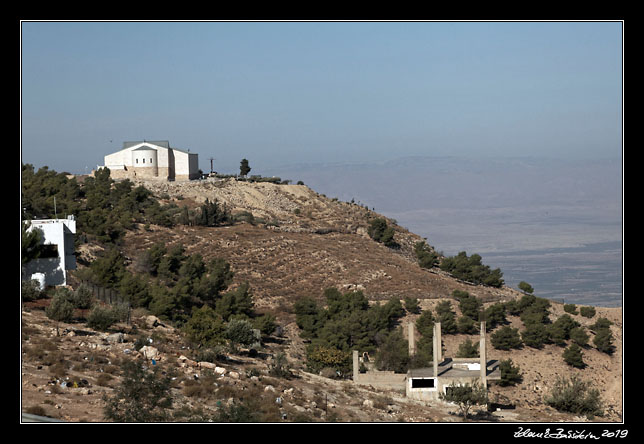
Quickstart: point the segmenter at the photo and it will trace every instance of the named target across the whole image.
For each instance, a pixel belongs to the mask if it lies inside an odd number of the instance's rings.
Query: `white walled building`
[[[186,150],[170,147],[169,141],[144,141],[140,142],[124,142],[121,150],[105,156],[104,161],[104,167],[110,168],[110,176],[117,179],[122,178],[157,178],[165,180],[189,180],[199,178],[198,155],[195,153],[191,153]]]
[[[42,230],[42,241],[43,249],[40,257],[29,262],[23,267],[23,279],[34,279],[40,282],[42,288],[47,285],[66,285],[66,271],[76,269],[76,259],[74,253],[74,235],[76,231],[76,222],[73,216],[69,216],[65,219],[54,219],[32,220],[27,231],[38,229]]]

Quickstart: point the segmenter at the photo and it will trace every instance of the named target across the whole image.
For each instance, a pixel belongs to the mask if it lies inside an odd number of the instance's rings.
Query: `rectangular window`
[[[143,163],[145,163],[145,159],[143,157],[142,162]]]
[[[152,163],[152,158],[150,158],[150,163]]]
[[[417,379],[412,379],[411,382],[412,383],[411,387],[414,388],[434,388],[435,386],[435,380],[432,378],[421,378]]]
[[[135,160],[138,165],[138,159],[135,159]]]

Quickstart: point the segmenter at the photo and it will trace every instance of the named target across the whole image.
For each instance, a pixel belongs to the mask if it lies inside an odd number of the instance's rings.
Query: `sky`
[[[257,174],[270,167],[298,163],[379,161],[411,156],[622,158],[623,22],[31,22],[21,22],[21,162],[73,173],[85,173],[102,164],[104,156],[121,148],[125,140],[169,140],[172,146],[198,153],[200,169],[209,172],[211,157],[215,158],[215,171],[237,173],[241,158],[247,158]]]

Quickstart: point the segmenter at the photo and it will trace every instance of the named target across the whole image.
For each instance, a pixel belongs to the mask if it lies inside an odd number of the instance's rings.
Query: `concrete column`
[[[440,321],[435,323],[436,328],[435,337],[437,337],[437,351],[438,363],[442,362],[442,350],[441,325]]]
[[[480,345],[479,349],[480,357],[480,375],[482,387],[487,388],[487,367],[486,344],[486,322],[482,320],[480,330]]]
[[[409,353],[410,357],[414,355],[415,355],[416,351],[415,344],[415,336],[414,325],[411,321],[408,324],[408,337]]]
[[[358,353],[360,353],[356,350],[353,350],[353,382],[357,382],[359,374],[359,362]]]
[[[433,375],[436,379],[438,375],[438,357],[439,353],[440,345],[438,345],[438,336],[440,335],[436,332],[440,330],[440,323],[435,323],[433,329]]]

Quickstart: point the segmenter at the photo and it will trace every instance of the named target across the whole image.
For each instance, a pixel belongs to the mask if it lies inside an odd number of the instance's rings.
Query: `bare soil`
[[[266,402],[265,421],[416,422],[461,422],[455,406],[439,402],[427,404],[406,399],[403,394],[356,386],[350,381],[325,378],[304,372],[305,345],[294,322],[293,303],[302,296],[321,297],[325,288],[361,289],[373,303],[408,296],[419,298],[422,309],[431,309],[442,299],[449,299],[458,315],[458,304],[450,296],[455,289],[464,290],[489,304],[521,297],[517,289],[476,286],[459,281],[438,270],[422,270],[413,259],[413,245],[422,238],[395,224],[400,249],[392,250],[371,240],[366,232],[369,219],[380,215],[354,204],[330,200],[301,185],[252,184],[230,181],[169,182],[145,182],[162,201],[195,208],[207,199],[224,203],[234,212],[249,211],[259,222],[223,227],[177,226],[171,229],[153,226],[147,230],[141,227],[127,234],[123,251],[135,268],[143,251],[160,241],[169,246],[180,242],[190,254],[200,253],[206,260],[218,256],[230,262],[235,274],[233,286],[245,281],[250,282],[257,311],[274,313],[284,330],[283,336],[269,340],[258,357],[241,353],[217,363],[226,373],[213,379],[211,370],[188,364],[181,357],[194,361],[196,354],[171,326],[148,326],[145,313],[139,310],[130,325],[117,325],[111,331],[124,333],[125,343],[111,343],[108,334],[89,330],[82,321],[58,326],[44,315],[45,300],[24,304],[22,312],[21,410],[73,422],[105,422],[103,397],[111,395],[121,379],[120,365],[127,359],[145,360],[133,345],[139,338],[152,338],[160,353],[155,364],[177,374],[174,388],[175,410],[201,408],[213,414],[221,404],[250,394]],[[586,327],[602,316],[610,319],[616,353],[608,355],[588,346],[583,352],[587,367],[578,371],[563,362],[563,348],[551,345],[538,350],[527,347],[509,352],[488,348],[489,359],[510,359],[521,368],[523,382],[514,388],[491,385],[490,398],[510,401],[514,409],[478,414],[476,421],[542,422],[587,421],[583,418],[555,411],[542,402],[558,377],[578,375],[600,390],[607,414],[600,421],[622,421],[622,309],[597,307],[594,319],[572,316]],[[286,352],[294,379],[272,378],[268,371],[275,353]],[[466,335],[443,335],[446,356],[453,356]],[[91,261],[102,249],[88,243],[79,248],[84,259]],[[562,305],[552,303],[552,320],[564,313]],[[514,327],[521,329],[520,319],[508,318]],[[401,320],[401,326],[415,319],[414,314]],[[209,384],[196,391],[194,381],[204,384]],[[282,399],[277,413],[276,398]]]

